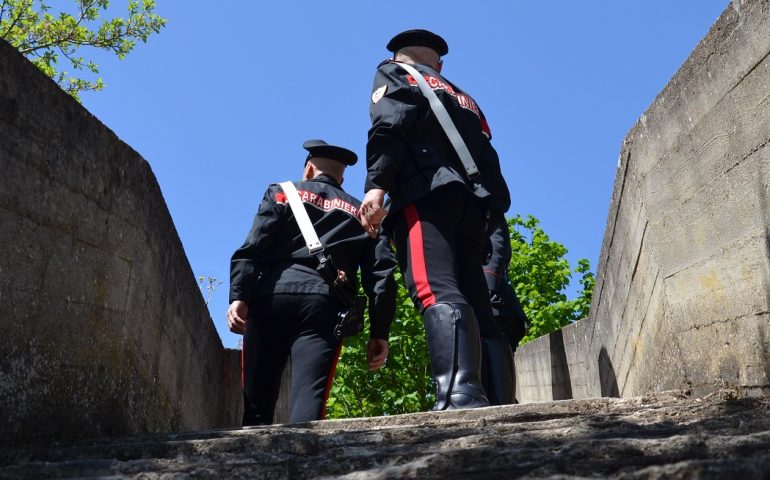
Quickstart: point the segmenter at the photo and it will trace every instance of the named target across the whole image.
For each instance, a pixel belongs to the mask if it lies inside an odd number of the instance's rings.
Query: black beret
[[[394,53],[403,48],[411,46],[422,46],[430,48],[436,51],[441,56],[448,54],[448,46],[445,40],[438,35],[426,30],[420,29],[414,29],[402,32],[393,37],[386,46],[386,49]]]
[[[344,148],[328,144],[322,140],[308,140],[303,143],[303,148],[309,152],[306,161],[313,157],[317,156],[339,161],[349,166],[354,165],[357,161],[357,155],[353,152]]]

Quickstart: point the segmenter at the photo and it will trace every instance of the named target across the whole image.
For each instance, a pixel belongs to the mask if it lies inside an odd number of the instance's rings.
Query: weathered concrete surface
[[[199,291],[157,183],[148,163],[6,43],[0,40],[0,263],[0,411],[0,445],[44,442],[106,435],[198,429],[237,425],[239,421],[239,353],[224,350]]]
[[[520,403],[525,403],[580,398],[589,398],[593,396],[618,397],[612,390],[602,389],[601,395],[592,395],[592,387],[587,376],[588,370],[585,365],[585,329],[590,323],[586,321],[580,321],[563,328],[558,332],[538,338],[519,348],[515,353],[516,375],[516,397]]]
[[[37,450],[0,451],[0,479],[79,478],[107,477],[112,478],[337,478],[362,479],[411,478],[565,478],[582,477],[605,478],[727,478],[758,479],[770,476],[770,401],[766,399],[736,399],[736,392],[724,391],[702,398],[687,397],[676,391],[630,399],[577,400],[449,412],[427,413],[377,418],[119,439]]]
[[[574,339],[576,353],[568,363],[569,385],[575,398],[605,395],[635,396],[645,392],[685,387],[704,393],[725,386],[737,387],[744,395],[767,394],[770,389],[770,186],[770,0],[734,0],[624,140],[597,272],[597,280],[589,318],[563,331],[563,340]],[[548,390],[554,383],[550,370],[565,371],[547,358],[559,339],[545,338],[519,349],[517,364],[522,375],[521,401],[550,399]],[[538,380],[526,377],[534,364],[544,365],[536,374],[546,380],[546,389],[529,387]]]

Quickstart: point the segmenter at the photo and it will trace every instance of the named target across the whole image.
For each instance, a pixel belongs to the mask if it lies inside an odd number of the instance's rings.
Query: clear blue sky
[[[97,56],[107,90],[83,96],[83,104],[151,163],[195,274],[213,276],[225,281],[210,302],[211,315],[226,346],[234,347],[240,337],[227,332],[225,318],[230,255],[244,240],[267,184],[300,177],[305,154],[300,145],[308,138],[318,138],[349,147],[363,157],[369,124],[368,109],[374,69],[388,54],[384,47],[390,36],[409,28],[428,28],[443,36],[451,47],[444,66],[445,76],[470,93],[485,112],[512,196],[511,213],[533,214],[540,219],[548,235],[567,246],[571,263],[586,257],[596,269],[622,139],[727,6],[728,0],[547,1],[407,2],[340,1],[332,2],[189,2],[158,0],[158,12],[169,20],[166,28],[121,61],[105,55]],[[360,163],[347,172],[345,189],[362,198],[365,164]]]

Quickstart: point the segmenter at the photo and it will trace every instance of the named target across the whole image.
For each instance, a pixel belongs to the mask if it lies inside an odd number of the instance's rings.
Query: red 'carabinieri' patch
[[[324,211],[329,211],[333,209],[339,209],[355,217],[358,217],[358,209],[351,204],[340,198],[326,199],[313,192],[298,190],[298,193],[303,203],[309,204],[318,208]],[[275,196],[277,203],[286,205],[287,201],[285,193],[281,192],[277,192]]]

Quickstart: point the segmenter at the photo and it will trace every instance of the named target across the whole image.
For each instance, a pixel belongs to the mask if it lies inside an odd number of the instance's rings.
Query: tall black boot
[[[491,405],[505,405],[515,403],[515,378],[513,352],[505,336],[499,338],[486,338],[482,339],[483,362],[482,377],[484,387]]]
[[[477,321],[471,305],[461,304],[437,303],[428,308],[424,314],[424,322],[431,361],[431,365],[436,386],[436,403],[433,410],[485,407],[489,405],[481,383],[481,348]]]

